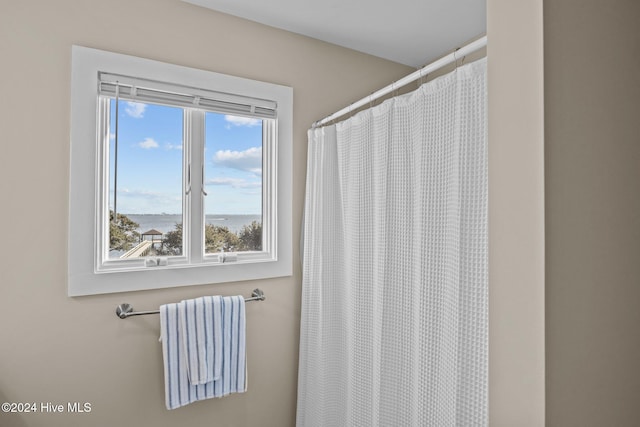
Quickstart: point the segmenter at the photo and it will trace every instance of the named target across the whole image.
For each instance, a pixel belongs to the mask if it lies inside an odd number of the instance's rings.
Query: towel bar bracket
[[[154,314],[159,314],[159,310],[143,311],[134,311],[132,305],[127,303],[124,303],[117,306],[116,311],[116,315],[121,319],[125,319],[129,317],[134,316]],[[250,298],[245,298],[245,302],[254,301],[264,301],[266,298],[263,291],[259,289],[254,289]]]

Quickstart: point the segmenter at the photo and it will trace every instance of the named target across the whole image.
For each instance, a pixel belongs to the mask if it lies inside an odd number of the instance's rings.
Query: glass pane
[[[263,123],[261,119],[241,117],[214,113],[206,113],[205,165],[205,184],[208,195],[205,199],[205,253],[256,251],[262,251],[262,141]]]
[[[183,109],[154,104],[119,101],[118,112],[118,142],[116,147],[115,99],[110,101],[109,188],[110,230],[109,259],[127,259],[150,256],[174,256],[183,254],[182,224],[183,220],[182,181],[183,152],[182,148],[183,128]]]

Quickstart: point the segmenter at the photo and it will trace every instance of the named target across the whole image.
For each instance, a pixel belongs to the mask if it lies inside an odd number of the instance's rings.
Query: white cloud
[[[145,190],[140,190],[138,189],[132,190],[125,188],[118,190],[119,195],[123,196],[139,198],[146,199],[158,199],[165,196],[162,193]]]
[[[132,102],[127,102],[126,105],[125,111],[130,117],[137,118],[142,118],[146,109],[147,105],[142,103]]]
[[[180,144],[176,144],[166,143],[165,146],[164,146],[166,150],[182,150],[182,145]]]
[[[181,197],[172,194],[148,190],[134,189],[130,189],[124,188],[122,189],[118,189],[118,193],[119,197],[124,197],[133,199],[150,201],[156,204],[160,205],[169,204],[177,202],[181,202]]]
[[[261,124],[261,120],[255,118],[241,117],[229,115],[224,116],[225,121],[235,126],[245,126],[250,127],[257,126]]]
[[[213,160],[216,164],[226,167],[243,171],[247,171],[259,176],[262,174],[262,147],[252,147],[243,151],[220,150],[215,153]]]
[[[174,194],[148,190],[138,189],[118,188],[118,211],[133,214],[156,214],[162,212],[181,212],[182,206],[182,198],[181,194]]]
[[[151,138],[147,138],[143,141],[137,144],[140,148],[147,149],[154,149],[159,147],[159,145],[156,141]]]
[[[260,182],[251,182],[244,179],[238,178],[230,178],[221,177],[217,178],[213,178],[206,181],[206,185],[225,185],[230,186],[234,188],[260,188],[263,184]]]

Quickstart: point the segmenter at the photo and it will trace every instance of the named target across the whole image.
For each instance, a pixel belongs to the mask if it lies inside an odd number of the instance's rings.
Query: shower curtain
[[[453,72],[421,86],[417,91],[388,100],[341,123],[309,131],[308,161],[303,248],[303,285],[297,417],[297,427],[485,426],[488,422],[488,317],[486,59],[460,67]]]

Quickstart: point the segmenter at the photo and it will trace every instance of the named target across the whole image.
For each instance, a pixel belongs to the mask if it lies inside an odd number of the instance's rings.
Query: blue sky
[[[120,101],[118,131],[118,185],[117,212],[128,214],[176,214],[182,211],[182,138],[183,134],[182,110],[175,107]],[[262,134],[261,120],[206,112],[205,171],[205,182],[208,195],[205,199],[205,213],[210,214],[261,214]],[[111,192],[110,207],[113,208],[113,171],[115,119],[115,102],[111,102]]]

